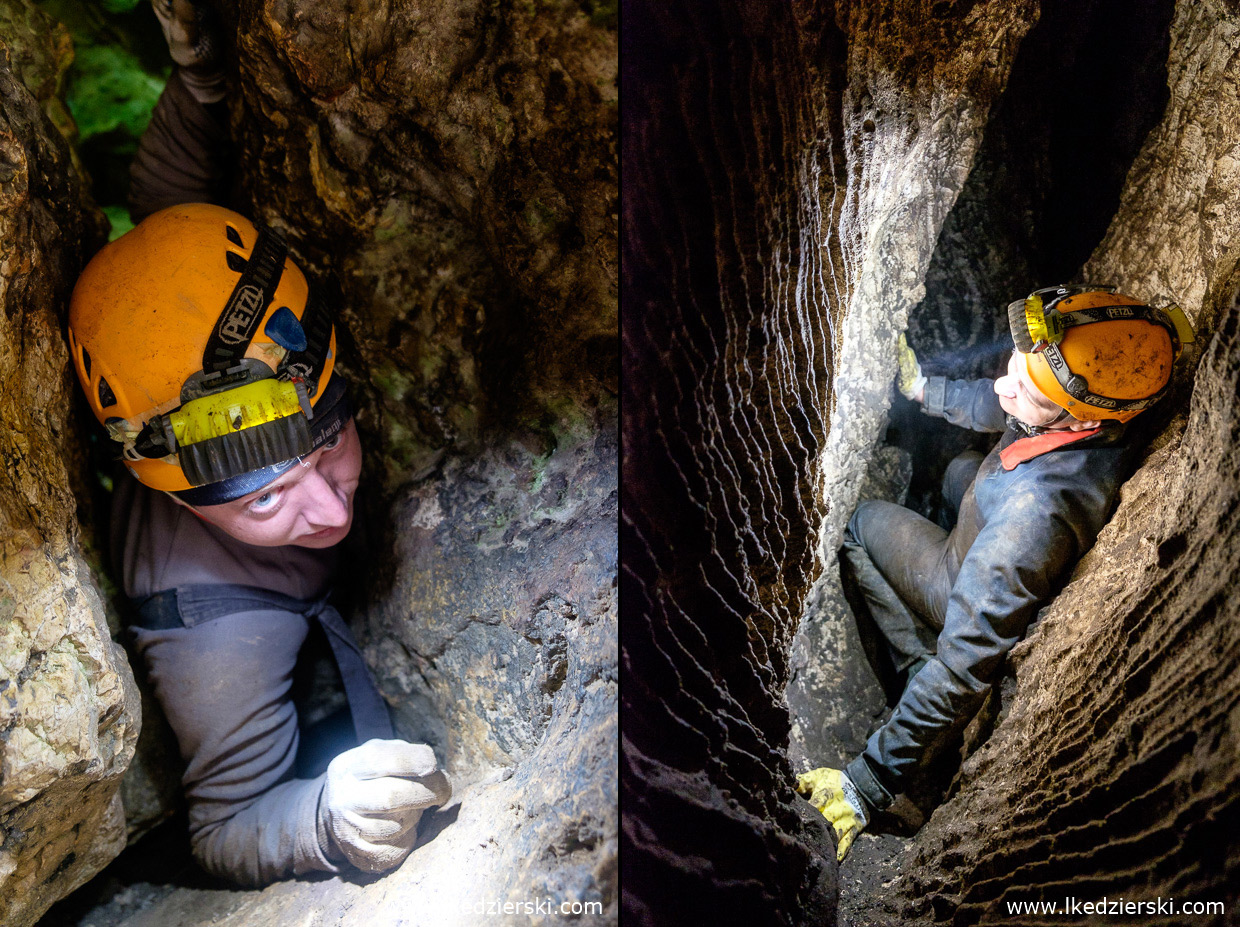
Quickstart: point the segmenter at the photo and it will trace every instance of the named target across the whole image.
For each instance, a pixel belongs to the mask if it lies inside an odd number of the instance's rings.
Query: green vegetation
[[[75,37],[75,61],[70,73],[68,105],[78,126],[82,144],[99,135],[118,131],[135,144],[150,120],[152,110],[162,90],[167,77],[150,74],[144,70],[136,56],[121,47],[110,45],[79,45]]]
[[[147,0],[36,0],[38,7],[65,25],[73,41],[75,57],[68,75],[65,100],[78,128],[77,146],[83,163],[92,180],[92,194],[112,223],[111,239],[132,227],[127,216],[128,166],[172,67],[160,29]]]
[[[618,0],[580,0],[582,8],[594,26],[615,31],[618,27]]]

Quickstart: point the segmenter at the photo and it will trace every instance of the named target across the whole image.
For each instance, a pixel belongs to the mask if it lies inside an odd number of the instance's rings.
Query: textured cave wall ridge
[[[624,773],[626,911],[638,920],[671,923],[713,912],[768,922],[831,921],[835,865],[822,819],[791,793],[793,768],[811,754],[821,762],[832,732],[789,726],[789,702],[795,719],[813,714],[856,734],[825,692],[831,668],[862,659],[844,643],[843,616],[818,615],[794,642],[806,597],[857,498],[864,466],[881,431],[895,362],[895,338],[917,300],[933,243],[960,188],[1021,38],[1036,15],[1036,4],[796,4],[791,8],[735,1],[704,12],[687,4],[645,4],[634,10],[633,118],[626,137],[625,244],[625,542],[626,664]]]
[[[572,0],[512,7],[473,0],[393,6],[385,2],[292,4],[281,7],[240,0],[235,11],[240,73],[234,120],[246,193],[261,217],[290,225],[311,268],[331,273],[341,286],[341,305],[377,401],[391,484],[428,475],[443,455],[480,439],[489,419],[562,418],[564,400],[616,388],[617,171],[616,44],[614,31],[595,25]]]
[[[843,239],[843,251],[853,281],[838,330],[829,433],[812,465],[828,509],[817,524],[819,574],[804,601],[805,621],[792,645],[793,675],[786,694],[794,721],[790,757],[798,769],[844,763],[863,746],[874,715],[883,704],[840,590],[836,558],[844,528],[865,487],[887,484],[899,462],[872,459],[887,425],[895,370],[895,341],[925,294],[924,281],[939,234],[964,185],[1020,44],[1037,17],[1036,3],[977,5],[961,22],[933,13],[923,21],[885,19],[877,9],[855,10],[856,24],[874,39],[850,47],[846,129],[854,142],[843,228],[856,231]]]
[[[617,291],[616,34],[605,13],[571,1],[509,6],[483,2],[274,4],[242,0],[223,9],[232,35],[229,107],[245,197],[256,217],[287,228],[304,265],[340,298],[342,368],[354,383],[371,495],[361,511],[378,557],[365,598],[363,643],[403,736],[433,744],[463,796],[451,824],[384,881],[388,892],[417,894],[448,923],[470,923],[468,915],[442,907],[455,890],[457,899],[592,901],[603,909],[585,922],[613,922],[616,915],[616,725]],[[377,908],[380,899],[342,887],[329,903],[356,912]],[[274,887],[255,910],[278,909],[290,888]]]
[[[126,838],[117,782],[132,757],[138,726],[138,697],[125,656],[111,641],[103,604],[84,555],[74,494],[82,453],[72,409],[68,355],[60,327],[68,295],[86,252],[101,241],[100,217],[90,209],[63,134],[72,128],[59,96],[71,53],[67,35],[28,3],[8,0],[0,5],[0,249],[0,401],[4,423],[0,435],[0,739],[0,921],[15,927],[33,923],[51,902],[95,874],[123,848]]]

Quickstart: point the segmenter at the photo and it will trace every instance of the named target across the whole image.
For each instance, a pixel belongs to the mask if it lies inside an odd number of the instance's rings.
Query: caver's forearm
[[[296,710],[290,694],[294,664],[309,627],[305,617],[276,609],[233,613],[191,622],[190,626],[157,629],[135,628],[135,635],[157,696],[173,729],[187,766],[183,779],[190,815],[190,838],[196,857],[207,871],[244,885],[258,885],[312,870],[337,871],[317,843],[316,814],[325,779],[299,780],[293,778],[299,738]]]
[[[989,379],[969,380],[952,380],[942,377],[927,377],[922,400],[923,407],[926,414],[943,418],[958,426],[984,432],[1002,432],[1006,430],[1006,416],[994,391],[994,381]]]
[[[339,872],[344,858],[336,854],[339,864],[331,860],[323,848],[317,824],[319,804],[326,778],[325,774],[313,780],[292,779],[272,788],[231,816],[191,835],[194,856],[206,871],[239,884],[258,887],[286,878],[314,871]]]
[[[130,169],[129,207],[132,221],[139,222],[152,213],[167,207],[192,202],[223,204],[227,191],[229,139],[218,105],[206,106],[193,96],[182,80],[180,69],[174,69],[141,140]]]

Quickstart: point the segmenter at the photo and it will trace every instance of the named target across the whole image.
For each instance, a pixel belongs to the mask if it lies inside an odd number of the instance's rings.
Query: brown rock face
[[[1133,165],[1110,229],[1082,271],[1083,278],[1121,281],[1133,292],[1174,298],[1197,323],[1201,359],[1192,378],[1162,414],[1165,425],[1144,465],[1125,487],[1115,516],[1062,594],[1044,612],[1036,632],[1013,654],[1017,681],[991,740],[966,763],[954,798],[937,811],[906,856],[896,893],[902,922],[1009,923],[1008,901],[1125,900],[1164,903],[1151,922],[1188,922],[1184,902],[1218,904],[1200,911],[1202,923],[1230,923],[1237,899],[1239,805],[1235,692],[1240,665],[1239,596],[1234,579],[1240,560],[1236,394],[1240,381],[1240,309],[1237,305],[1235,149],[1240,46],[1226,3],[1179,4],[1171,25],[1167,108]]]
[[[0,3],[0,325],[0,567],[0,922],[17,927],[32,923],[50,903],[94,875],[125,846],[124,818],[116,788],[133,754],[139,715],[137,692],[124,654],[112,644],[101,598],[84,559],[73,486],[80,481],[80,429],[72,414],[69,362],[61,330],[69,290],[88,248],[99,241],[100,226],[87,207],[66,145],[44,107],[63,118],[57,95],[70,52],[67,35],[26,3]]]
[[[234,120],[244,186],[259,216],[288,226],[308,264],[337,287],[355,351],[344,358],[362,391],[365,440],[379,450],[370,471],[389,491],[373,505],[370,520],[383,567],[368,593],[368,650],[404,735],[436,745],[465,794],[460,823],[389,880],[421,887],[426,898],[523,903],[530,898],[593,903],[598,922],[615,919],[616,741],[616,67],[615,32],[589,19],[575,2],[537,5],[344,3],[282,4],[241,1],[235,12],[239,74]],[[471,870],[471,886],[435,886],[437,871]],[[493,848],[467,864],[458,855],[476,844]]]
[[[508,423],[561,417],[551,407],[616,388],[617,97],[615,32],[591,23],[579,4],[565,0],[528,6],[484,3],[281,3],[240,0],[235,20],[240,74],[236,110],[241,178],[258,215],[288,227],[312,266],[332,274],[368,380],[379,398],[379,428],[388,451],[387,480],[396,484],[428,474],[446,450],[471,444],[496,418]]]
[[[352,381],[368,458],[363,506],[373,552],[358,623],[402,735],[432,743],[452,771],[460,803],[428,819],[423,846],[375,888],[338,881],[281,884],[261,893],[174,893],[146,915],[160,922],[301,923],[310,909],[382,924],[398,909],[415,924],[473,924],[506,906],[538,922],[569,913],[585,924],[616,920],[617,237],[615,12],[605,4],[293,3],[240,0],[221,4],[227,33],[230,103],[242,197],[253,215],[286,230],[302,263],[340,302],[341,365]],[[0,431],[8,488],[2,494],[4,586],[0,586],[4,841],[0,851],[4,923],[25,923],[121,849],[124,822],[111,798],[132,749],[138,708],[124,661],[115,662],[98,596],[80,559],[67,468],[85,469],[64,447],[71,388],[58,317],[85,254],[99,243],[85,232],[81,188],[64,147],[13,73],[14,56],[5,60],[0,169],[6,321],[0,340],[6,414]],[[23,5],[14,7],[47,48],[20,51],[57,79],[65,66],[63,35]],[[163,797],[159,759],[147,756],[138,798]],[[58,87],[23,64],[26,83],[52,104]]]
[[[1034,5],[983,3],[962,8],[913,4],[735,4],[639,4],[629,9],[632,112],[625,149],[625,588],[625,905],[635,920],[668,924],[743,917],[755,923],[820,922],[833,918],[835,865],[822,818],[794,795],[788,741],[822,738],[791,727],[785,702],[821,703],[843,658],[815,675],[806,664],[823,654],[846,657],[844,615],[826,616],[819,606],[803,640],[797,640],[804,601],[857,496],[861,473],[884,421],[896,336],[917,300],[937,232],[959,191]],[[845,669],[860,684],[865,670]]]

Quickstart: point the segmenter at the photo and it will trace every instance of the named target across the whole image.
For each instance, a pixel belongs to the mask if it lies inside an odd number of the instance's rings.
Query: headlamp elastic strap
[[[289,351],[279,365],[277,375],[283,379],[298,378],[306,381],[311,396],[316,394],[325,368],[329,353],[333,326],[332,315],[325,300],[316,290],[312,289],[300,321],[306,337],[306,348],[301,351]]]
[[[175,453],[188,482],[195,487],[217,483],[308,454],[312,449],[310,396],[317,393],[330,351],[332,319],[324,300],[312,291],[299,322],[306,336],[305,350],[287,351],[273,378],[269,365],[244,357],[270,306],[281,280],[288,249],[284,238],[276,231],[260,227],[252,252],[212,330],[204,350],[202,371],[187,380],[182,390],[180,408],[152,417],[126,446],[125,455],[129,459],[165,457]]]
[[[1142,399],[1128,400],[1120,400],[1100,395],[1089,390],[1087,380],[1080,375],[1072,373],[1057,345],[1048,345],[1041,353],[1061,387],[1074,399],[1089,405],[1110,410],[1137,411],[1145,409],[1156,403],[1165,393],[1170,385],[1170,380],[1154,395]]]
[[[1066,312],[1058,308],[1065,299],[1087,292],[1114,293],[1117,287],[1077,284],[1037,289],[1025,299],[1012,302],[1007,310],[1015,348],[1022,353],[1043,355],[1060,386],[1075,400],[1109,410],[1139,411],[1153,405],[1166,393],[1169,383],[1152,396],[1136,400],[1118,400],[1091,392],[1085,377],[1072,372],[1058,346],[1068,329],[1095,322],[1138,319],[1162,326],[1168,331],[1176,358],[1182,351],[1184,345],[1194,340],[1193,328],[1181,309],[1174,305],[1159,309],[1140,303],[1084,307]]]
[[[250,257],[212,331],[203,353],[203,370],[209,372],[222,371],[237,364],[244,356],[273,298],[282,276],[288,248],[284,239],[277,231],[259,227],[258,236]]]

